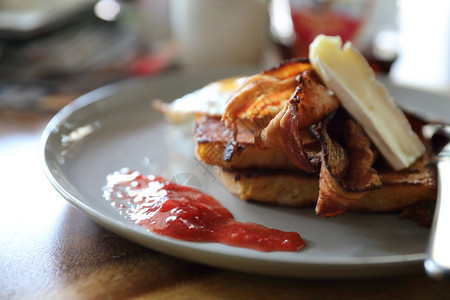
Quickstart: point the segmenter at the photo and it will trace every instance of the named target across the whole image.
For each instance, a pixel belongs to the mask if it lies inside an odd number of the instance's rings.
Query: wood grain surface
[[[433,281],[422,274],[400,277],[357,280],[314,280],[263,276],[214,268],[168,256],[140,246],[102,228],[69,204],[57,193],[46,179],[40,167],[38,150],[40,136],[51,115],[44,113],[0,111],[0,164],[1,172],[0,261],[0,299],[215,299],[446,299],[450,299],[450,283]]]

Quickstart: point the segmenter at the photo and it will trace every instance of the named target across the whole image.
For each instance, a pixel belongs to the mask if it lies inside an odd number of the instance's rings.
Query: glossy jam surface
[[[151,175],[146,176],[136,171],[122,170],[109,175],[107,179],[107,184],[104,188],[104,197],[125,216],[150,231],[158,234],[182,240],[198,242],[216,242],[232,246],[249,248],[261,251],[297,251],[304,247],[304,242],[298,233],[292,232],[284,232],[276,229],[272,229],[253,223],[245,223],[236,221],[230,212],[212,197],[196,189],[186,186],[179,185],[159,177]]]

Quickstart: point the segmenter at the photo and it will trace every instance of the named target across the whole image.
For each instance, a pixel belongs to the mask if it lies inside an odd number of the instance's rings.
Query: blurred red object
[[[137,76],[135,77],[152,75],[160,72],[170,67],[173,61],[173,51],[167,47],[159,51],[152,52],[143,56],[139,57],[130,64],[127,69],[129,76]]]
[[[289,2],[290,12],[295,39],[291,48],[292,56],[308,56],[309,45],[317,35],[324,34],[334,36],[340,36],[344,42],[355,39],[359,30],[366,19],[371,7],[371,1],[363,0],[347,1],[325,0],[310,1],[290,0]]]

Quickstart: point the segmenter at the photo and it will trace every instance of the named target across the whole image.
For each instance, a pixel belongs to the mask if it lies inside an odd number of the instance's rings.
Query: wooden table
[[[48,183],[40,167],[38,147],[41,132],[52,115],[44,113],[0,111],[0,159],[2,195],[0,199],[2,211],[0,218],[0,299],[112,299],[135,298],[170,299],[363,299],[378,299],[382,296],[398,299],[450,299],[450,282],[436,282],[421,274],[414,274],[410,276],[380,279],[324,280],[281,278],[241,273],[214,268],[171,257],[140,246],[104,229],[67,203]]]

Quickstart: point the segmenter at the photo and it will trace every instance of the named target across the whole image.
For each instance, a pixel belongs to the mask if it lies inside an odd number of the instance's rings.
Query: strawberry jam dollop
[[[258,224],[239,222],[234,219],[233,215],[214,198],[192,187],[176,184],[161,177],[150,175],[144,175],[137,171],[125,169],[110,174],[107,178],[107,183],[104,189],[104,197],[125,216],[141,226],[154,233],[182,240],[198,242],[216,242],[232,246],[248,248],[261,251],[297,251],[304,247],[304,242],[298,233],[281,231],[276,229],[271,229]]]

